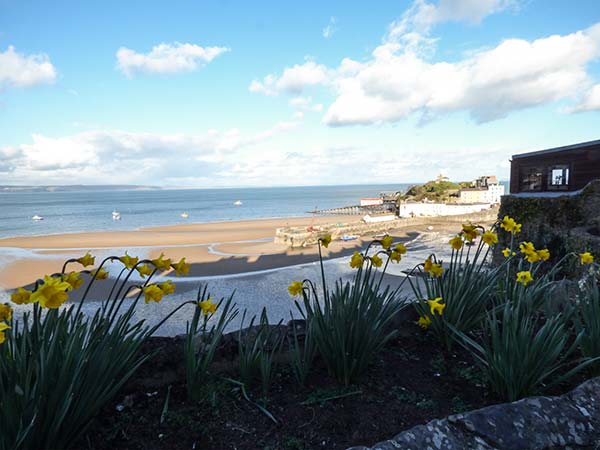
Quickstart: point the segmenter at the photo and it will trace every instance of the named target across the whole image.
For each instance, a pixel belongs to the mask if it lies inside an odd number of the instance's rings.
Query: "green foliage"
[[[217,305],[217,309],[220,313],[219,319],[208,328],[208,324],[213,314],[204,314],[199,306],[195,308],[191,323],[186,323],[186,338],[184,344],[184,351],[186,367],[186,378],[188,398],[193,401],[198,401],[205,396],[204,386],[207,382],[208,370],[214,358],[215,353],[221,342],[225,328],[237,316],[239,311],[232,302],[233,294],[227,300],[221,299]],[[198,290],[197,302],[209,301],[211,295],[207,293],[207,286]],[[201,315],[204,316],[200,325]]]
[[[600,358],[600,299],[599,288],[596,280],[588,280],[582,291],[582,295],[580,299],[578,311],[575,321],[576,329],[581,335],[580,348],[583,355],[590,358]],[[600,363],[596,362],[592,366],[596,375],[600,373]]]
[[[400,198],[403,200],[411,199],[417,201],[421,201],[427,199],[433,201],[443,201],[448,200],[451,195],[455,195],[462,185],[453,182],[442,180],[433,180],[435,181],[430,181],[422,185],[417,185],[410,187],[406,193]]]
[[[564,316],[560,313],[552,317],[544,317],[520,305],[514,305],[509,302],[499,311],[493,310],[483,323],[482,333],[476,339],[456,330],[462,344],[471,351],[478,361],[492,390],[502,398],[508,401],[514,401],[523,397],[537,393],[543,386],[555,384],[565,380],[589,364],[589,360],[578,360],[572,358],[581,338],[580,332],[573,341]],[[572,370],[562,373],[567,366],[572,366]]]
[[[311,282],[311,289],[304,289],[302,293],[303,299],[302,309],[298,304],[301,313],[307,321],[311,336],[330,373],[342,384],[347,386],[356,381],[363,374],[374,357],[398,331],[391,329],[391,323],[405,305],[399,298],[399,289],[391,290],[389,286],[381,291],[380,284],[383,273],[379,275],[367,261],[366,268],[362,266],[358,269],[352,283],[337,281],[333,290],[324,294],[321,300]]]
[[[151,355],[139,355],[141,346],[172,314],[188,303],[182,304],[154,327],[146,326],[143,320],[134,322],[132,318],[142,291],[125,305],[125,299],[131,288],[121,294],[125,283],[135,268],[132,268],[122,282],[118,277],[113,286],[114,297],[107,299],[91,318],[80,312],[90,286],[96,280],[93,276],[79,305],[61,309],[44,310],[36,303],[31,311],[24,313],[22,321],[15,320],[5,343],[0,348],[0,450],[67,449],[86,431],[92,420]]]
[[[300,341],[296,327],[293,320],[291,321],[292,333],[292,337],[289,341],[289,345],[290,363],[295,377],[300,385],[304,385],[313,363],[317,350],[313,337],[313,333],[309,324],[305,324],[305,333],[303,342]]]

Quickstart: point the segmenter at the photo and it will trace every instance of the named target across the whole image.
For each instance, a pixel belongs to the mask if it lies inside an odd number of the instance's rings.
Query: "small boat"
[[[238,200],[234,202],[233,205],[237,206],[241,206],[243,204],[241,200]]]
[[[44,220],[43,216],[35,215],[30,218],[34,221],[39,221]]]
[[[180,214],[181,217],[185,219],[187,219],[189,216],[187,212],[184,212]]]
[[[341,238],[342,241],[349,241],[358,239],[359,236],[355,235],[343,235]]]
[[[121,216],[119,212],[115,210],[112,213],[112,220],[121,220]]]

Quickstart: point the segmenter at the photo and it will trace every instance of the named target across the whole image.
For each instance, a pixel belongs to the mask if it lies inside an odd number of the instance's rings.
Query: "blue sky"
[[[510,154],[596,139],[600,139],[600,5],[597,0],[432,0],[359,2],[121,2],[44,2],[0,0],[0,184],[68,184],[125,183],[188,187],[301,185],[423,181],[442,173],[455,179],[471,179],[488,172],[507,179]]]

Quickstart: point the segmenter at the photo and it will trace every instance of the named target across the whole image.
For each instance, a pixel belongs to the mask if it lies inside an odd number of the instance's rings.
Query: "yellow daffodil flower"
[[[93,265],[95,262],[95,257],[90,254],[90,252],[87,252],[84,256],[77,259],[77,260],[81,265],[85,267]]]
[[[482,235],[482,241],[486,244],[490,246],[494,245],[494,244],[498,243],[498,238],[497,234],[489,230],[485,231]]]
[[[514,228],[513,229],[513,234],[515,234],[515,235],[521,232],[522,224],[515,224]]]
[[[157,303],[161,301],[164,294],[163,290],[158,286],[153,284],[143,288],[144,298],[145,296],[145,303],[147,304],[151,301],[157,302]]]
[[[0,323],[0,344],[4,343],[6,339],[4,331],[11,328],[10,326],[5,323]]]
[[[189,273],[190,268],[190,264],[186,263],[185,262],[185,257],[184,257],[179,260],[176,264],[172,264],[172,266],[175,271],[177,276],[188,275]]]
[[[142,278],[146,278],[144,277],[149,276],[153,273],[154,269],[154,268],[147,264],[143,264],[141,265],[136,267],[136,269]]]
[[[399,243],[394,246],[394,251],[398,252],[401,255],[403,255],[407,253],[407,249],[405,245],[401,243]]]
[[[164,259],[164,255],[162,252],[159,257],[160,258],[154,259],[153,258],[152,262],[158,270],[163,271],[170,269],[171,265],[171,259]]]
[[[358,269],[358,268],[362,267],[364,260],[364,256],[356,251],[355,251],[350,261],[350,267]]]
[[[401,254],[398,252],[394,250],[393,250],[390,255],[390,259],[392,262],[399,263],[401,260]]]
[[[168,280],[159,284],[158,283],[159,288],[163,291],[164,295],[169,295],[175,292],[175,285],[172,281]]]
[[[450,239],[449,243],[454,250],[460,250],[463,246],[463,242],[462,238],[458,235],[457,235]]]
[[[584,265],[590,264],[594,262],[594,257],[590,252],[580,253],[580,262],[583,266]]]
[[[479,234],[479,229],[478,231],[477,226],[469,222],[470,223],[462,224],[462,233],[466,240],[471,242],[475,239],[476,239]]]
[[[382,266],[383,262],[382,257],[381,259],[378,255],[374,255],[371,257],[370,258],[372,266],[378,268]]]
[[[119,260],[124,264],[127,269],[131,269],[138,263],[139,259],[138,257],[132,257],[128,255],[127,251],[126,251],[124,256],[120,257]]]
[[[532,281],[533,281],[533,278],[530,271],[522,271],[517,273],[516,279],[518,283],[520,283],[524,286],[525,286]]]
[[[522,242],[519,247],[520,251],[524,254],[527,261],[531,263],[536,262],[540,260],[540,255],[532,242]],[[549,258],[549,253],[548,256]]]
[[[300,281],[293,281],[288,287],[288,291],[290,295],[295,296],[301,295],[303,291],[303,283]]]
[[[433,262],[431,261],[431,257],[428,257],[425,261],[423,267],[424,272],[428,273],[433,265]]]
[[[550,257],[550,253],[548,249],[542,249],[537,251],[538,258],[543,261],[548,261]]]
[[[319,242],[324,246],[322,247],[328,248],[328,247],[332,240],[332,238],[331,234],[326,234],[326,235],[319,239]]]
[[[205,317],[209,314],[213,314],[216,312],[217,308],[217,304],[213,303],[212,302],[212,298],[210,297],[206,300],[201,302],[197,305],[201,308],[203,313]]]
[[[428,316],[420,316],[418,320],[418,324],[422,329],[426,330],[431,324],[431,318]]]
[[[505,215],[500,226],[502,228],[507,232],[516,234],[520,232],[521,230],[521,224],[517,224],[515,220],[509,216]]]
[[[430,312],[433,316],[437,311],[438,315],[442,315],[443,311],[446,306],[442,301],[442,297],[438,297],[433,300],[427,300],[427,302],[430,308]]]
[[[91,274],[93,277],[94,275],[96,280],[103,280],[107,279],[109,274],[104,268],[100,268],[95,271],[94,270]]]
[[[385,250],[389,250],[391,247],[393,242],[393,238],[391,236],[386,234],[380,241],[382,246]]]
[[[13,292],[11,295],[11,301],[16,304],[27,304],[31,302],[30,300],[32,292],[21,287],[19,287],[17,291]]]
[[[83,279],[80,274],[80,273],[75,272],[71,272],[63,276],[63,280],[68,283],[70,284],[73,289],[79,289],[83,283]]]
[[[5,321],[10,322],[12,315],[13,311],[11,307],[7,304],[0,304],[0,322]]]
[[[441,277],[442,273],[443,273],[444,269],[441,264],[432,264],[430,269],[429,272],[431,277],[433,278],[437,278]]]
[[[44,278],[43,283],[31,294],[30,302],[34,303],[37,302],[42,308],[57,309],[68,300],[68,292],[73,288],[70,284],[64,281],[59,277],[51,277],[47,275]]]

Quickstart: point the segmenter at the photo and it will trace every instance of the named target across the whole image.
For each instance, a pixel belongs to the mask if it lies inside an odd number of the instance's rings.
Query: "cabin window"
[[[520,191],[542,191],[542,169],[537,167],[528,167],[522,169],[521,173],[520,186]]]
[[[548,190],[567,190],[569,183],[569,165],[555,165],[549,167],[548,172]]]

